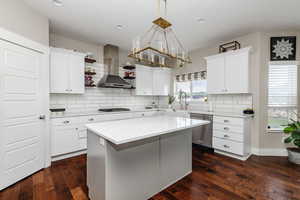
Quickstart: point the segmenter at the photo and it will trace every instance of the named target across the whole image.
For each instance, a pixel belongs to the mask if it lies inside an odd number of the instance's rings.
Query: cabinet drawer
[[[52,119],[52,125],[57,126],[63,126],[77,124],[82,123],[82,118],[80,117],[75,117],[71,118],[62,118]]]
[[[243,134],[243,127],[239,126],[235,126],[224,124],[214,123],[213,125],[213,129],[217,131],[228,132],[230,133],[231,132],[239,134]]]
[[[243,134],[236,134],[228,132],[218,131],[214,130],[216,131],[213,131],[213,136],[216,137],[223,139],[231,140],[239,142],[243,142],[244,141],[244,137]]]
[[[219,138],[215,137],[213,137],[213,147],[216,149],[231,153],[243,156],[244,154],[244,147],[243,143],[236,142]]]
[[[215,123],[219,123],[228,125],[237,126],[244,126],[244,119],[240,118],[224,117],[218,116],[214,116],[214,118],[213,119]]]

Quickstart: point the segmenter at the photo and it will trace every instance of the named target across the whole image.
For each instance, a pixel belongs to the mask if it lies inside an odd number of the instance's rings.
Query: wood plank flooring
[[[249,200],[253,199],[258,200],[300,200],[300,166],[289,163],[285,157],[262,157],[252,156],[248,161],[244,162],[216,154],[204,153],[197,148],[193,148],[193,173],[150,199],[151,200]],[[51,167],[40,171],[1,192],[0,193],[0,200],[87,200],[86,171],[86,156],[80,156],[55,162],[54,162]]]

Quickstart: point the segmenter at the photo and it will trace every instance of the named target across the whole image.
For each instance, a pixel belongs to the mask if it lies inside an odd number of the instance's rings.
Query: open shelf
[[[85,85],[85,87],[92,88],[97,86],[94,84],[92,85]]]
[[[85,58],[85,62],[88,63],[95,63],[97,61],[95,59],[89,58]]]
[[[134,80],[136,78],[134,77],[123,77],[124,79],[129,80]]]
[[[85,75],[96,75],[96,72],[85,72]]]
[[[136,67],[133,65],[126,65],[122,67],[124,68],[122,69],[129,70],[134,70]]]

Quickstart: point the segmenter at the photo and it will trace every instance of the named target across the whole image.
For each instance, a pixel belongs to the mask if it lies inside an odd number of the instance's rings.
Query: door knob
[[[44,115],[40,115],[39,118],[41,120],[45,120],[46,118],[46,116]]]

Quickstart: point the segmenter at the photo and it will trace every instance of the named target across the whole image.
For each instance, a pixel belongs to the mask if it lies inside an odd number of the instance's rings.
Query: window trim
[[[270,65],[296,65],[298,67],[300,66],[300,61],[270,61],[268,64],[268,68],[267,79],[269,84],[269,70]],[[268,113],[269,107],[273,107],[268,104],[269,94],[269,85],[268,83],[267,86],[267,104],[266,108],[267,116],[267,123],[266,121],[267,127],[268,127],[268,123],[269,117]],[[280,128],[266,128],[268,134],[269,133],[283,133],[283,129],[285,128],[279,129]],[[300,93],[299,95],[298,90],[299,92],[298,84],[297,84],[297,98],[299,98]],[[297,79],[297,83],[300,81],[298,74],[299,76],[299,68],[298,70]],[[298,112],[299,105],[295,106]],[[285,107],[290,107],[288,106],[279,106],[280,108]]]

